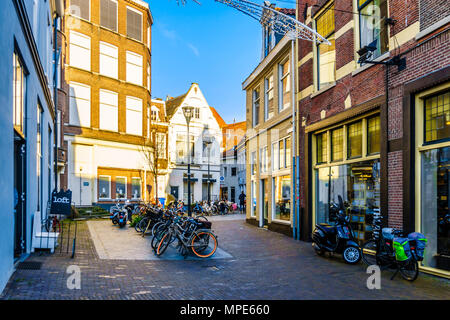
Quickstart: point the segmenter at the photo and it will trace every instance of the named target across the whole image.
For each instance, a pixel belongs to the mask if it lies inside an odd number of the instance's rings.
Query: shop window
[[[438,140],[448,140],[450,137],[450,91],[446,91],[448,92],[424,99],[425,113],[425,142],[437,141]]]
[[[338,203],[338,195],[342,197],[346,205],[346,212],[349,217],[354,234],[360,243],[370,239],[372,235],[372,231],[373,213],[379,212],[380,204],[380,160],[373,160],[322,168],[316,169],[316,223],[334,223],[336,217],[330,216],[329,207],[332,202]]]
[[[286,151],[285,158],[285,168],[286,168],[290,167],[291,163],[291,141],[290,137],[289,137],[285,139],[285,153]]]
[[[450,147],[444,147],[430,150],[423,152],[421,158],[421,213],[421,233],[425,234],[428,240],[423,263],[427,266],[440,269],[450,270],[450,215],[449,211],[450,201]]]
[[[355,123],[348,125],[347,134],[348,134],[347,141],[347,154],[348,158],[353,158],[362,156],[362,122],[360,121]]]
[[[110,199],[110,189],[111,177],[109,176],[99,176],[98,183],[99,200],[100,199]]]
[[[256,185],[256,181],[251,181],[251,216],[254,217],[256,216],[256,189],[257,191]]]
[[[256,151],[251,153],[251,175],[256,175]]]
[[[339,128],[331,131],[332,152],[332,161],[339,161],[343,160],[343,132],[344,132],[343,128]]]
[[[373,53],[373,58],[377,58],[388,50],[388,28],[385,22],[387,15],[387,0],[358,0],[359,22],[360,48],[370,44],[375,41],[376,41],[377,50]]]
[[[372,154],[379,153],[380,151],[380,117],[378,116],[374,116],[376,117],[369,118],[367,122],[367,126],[368,126],[367,130],[368,134],[367,137],[368,141],[367,142],[367,146],[368,154]]]
[[[141,179],[139,178],[133,177],[132,180],[132,198],[135,199],[140,199],[141,197]]]
[[[334,4],[326,9],[316,20],[316,30],[319,34],[327,39],[332,44],[330,45],[325,43],[317,44],[316,48],[317,64],[317,78],[318,90],[335,82],[336,61],[335,40],[335,34],[334,36],[335,28]]]
[[[325,131],[324,133],[318,134],[316,137],[316,142],[317,162],[318,164],[327,162],[327,134]]]
[[[127,197],[127,178],[125,177],[116,177],[116,199],[126,199]]]
[[[284,176],[274,177],[274,200],[275,206],[274,219],[290,221],[290,214],[291,184],[291,177],[288,175]]]

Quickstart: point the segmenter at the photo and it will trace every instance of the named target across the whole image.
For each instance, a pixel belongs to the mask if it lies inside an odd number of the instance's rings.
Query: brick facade
[[[302,40],[298,41],[298,116],[299,129],[298,136],[299,146],[298,155],[301,159],[299,173],[301,178],[300,195],[300,206],[304,209],[302,239],[307,240],[315,221],[312,221],[312,205],[311,142],[312,132],[307,128],[314,128],[326,122],[328,126],[335,124],[327,120],[341,114],[350,113],[358,114],[358,108],[374,101],[374,108],[380,110],[381,118],[381,193],[386,199],[381,199],[381,210],[387,209],[388,214],[385,223],[389,226],[413,230],[413,226],[405,223],[405,215],[409,215],[404,203],[412,200],[404,195],[406,177],[412,174],[409,167],[404,166],[404,118],[405,84],[447,67],[450,63],[449,25],[444,25],[419,38],[418,33],[449,16],[448,6],[438,1],[422,0],[406,1],[388,0],[388,15],[395,20],[395,24],[389,27],[389,53],[384,56],[384,62],[398,54],[406,60],[406,68],[399,72],[396,66],[389,67],[388,108],[385,103],[386,97],[386,67],[382,65],[359,66],[357,53],[359,42],[357,35],[358,21],[351,12],[358,12],[356,1],[348,0],[335,1],[336,69],[336,79],[335,84],[318,92],[314,85],[314,63],[317,63],[313,51],[313,43]],[[298,20],[313,28],[314,14],[331,2],[304,0],[298,3]],[[352,61],[355,67],[351,68]]]

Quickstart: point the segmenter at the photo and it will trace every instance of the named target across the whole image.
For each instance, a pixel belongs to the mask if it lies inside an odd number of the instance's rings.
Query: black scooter
[[[314,232],[312,234],[312,238],[313,242],[312,245],[318,255],[322,255],[326,252],[337,253],[342,254],[345,262],[349,264],[355,264],[359,262],[362,256],[361,254],[361,250],[353,235],[352,229],[351,229],[349,216],[345,215],[344,204],[341,196],[338,196],[339,204],[333,203],[330,206],[330,220],[333,218],[337,223],[333,226],[323,223],[316,225]]]

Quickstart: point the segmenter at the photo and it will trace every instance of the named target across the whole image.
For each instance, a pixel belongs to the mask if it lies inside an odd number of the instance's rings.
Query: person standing
[[[240,207],[240,211],[243,215],[244,211],[245,205],[245,200],[246,196],[243,190],[239,196]]]

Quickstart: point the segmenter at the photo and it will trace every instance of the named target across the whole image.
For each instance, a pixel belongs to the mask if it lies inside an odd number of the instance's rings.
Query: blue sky
[[[146,0],[149,4],[154,20],[152,32],[152,96],[165,99],[166,95],[177,96],[186,92],[192,82],[197,82],[210,105],[215,107],[224,120],[228,123],[232,123],[234,118],[237,122],[245,120],[245,93],[242,89],[242,83],[258,64],[261,57],[261,27],[257,21],[229,7],[211,0],[200,0],[200,6],[189,0],[186,6],[178,6],[176,0]],[[295,7],[288,4],[281,2],[277,5],[284,7]],[[262,0],[253,0],[257,3],[262,3]]]

